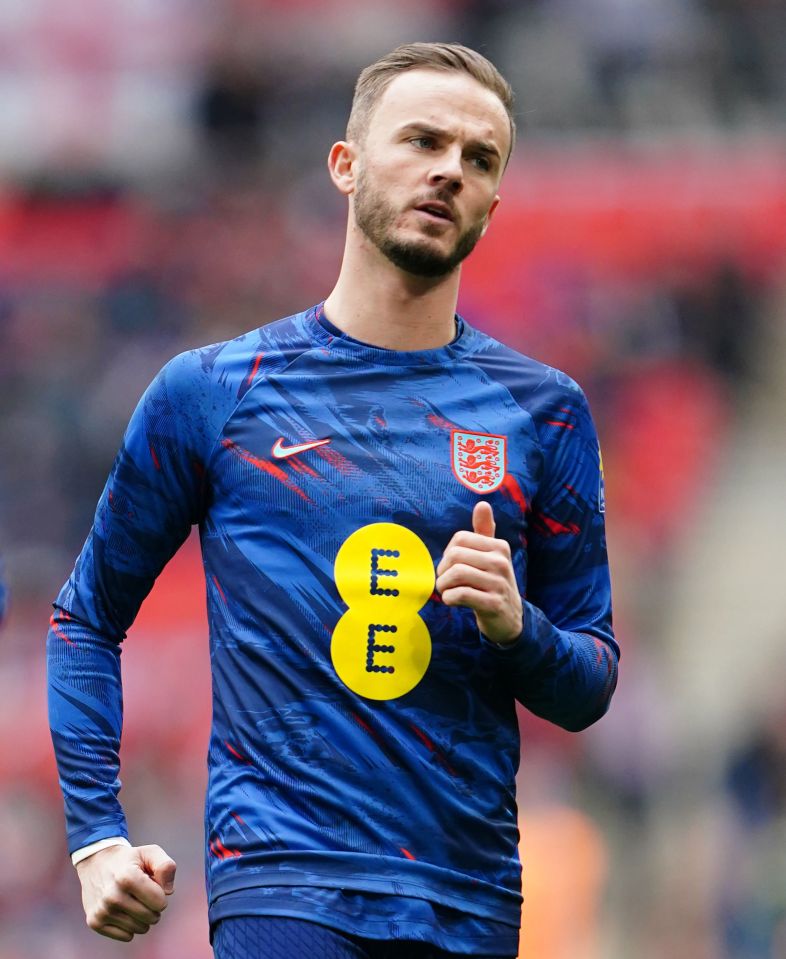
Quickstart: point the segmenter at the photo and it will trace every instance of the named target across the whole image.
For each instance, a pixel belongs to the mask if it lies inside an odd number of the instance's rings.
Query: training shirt
[[[568,729],[582,729],[604,714],[614,687],[619,650],[612,635],[602,476],[597,438],[583,393],[570,378],[503,345],[457,318],[457,338],[439,349],[401,352],[362,344],[330,325],[320,306],[220,344],[182,354],[167,364],[145,393],[132,418],[97,509],[92,531],[69,579],[57,599],[48,639],[51,726],[66,808],[70,851],[128,831],[117,796],[121,721],[120,644],[159,572],[198,523],[205,571],[213,685],[213,712],[206,805],[206,854],[210,920],[255,912],[303,916],[374,938],[420,938],[459,953],[514,952],[521,903],[515,781],[520,752],[514,701]],[[435,592],[435,568],[455,531],[472,528],[471,511],[481,496],[493,506],[497,537],[508,541],[524,606],[524,630],[511,647],[497,648],[480,635],[472,610],[445,606]]]

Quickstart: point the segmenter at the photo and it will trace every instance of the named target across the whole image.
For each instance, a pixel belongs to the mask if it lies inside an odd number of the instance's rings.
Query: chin
[[[445,276],[453,272],[459,264],[461,259],[443,251],[434,245],[421,242],[392,241],[381,247],[381,252],[396,266],[405,272],[418,276],[432,278],[437,278]]]

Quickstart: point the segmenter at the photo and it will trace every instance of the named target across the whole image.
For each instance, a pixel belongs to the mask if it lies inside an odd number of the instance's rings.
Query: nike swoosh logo
[[[278,459],[283,459],[322,446],[331,442],[330,438],[313,441],[292,446],[283,446],[283,437],[279,437],[276,441],[272,449],[272,455]]]

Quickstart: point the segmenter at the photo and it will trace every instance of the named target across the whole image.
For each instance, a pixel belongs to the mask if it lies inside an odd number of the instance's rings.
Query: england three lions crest
[[[492,492],[500,486],[505,476],[506,466],[506,437],[495,435],[452,430],[452,465],[454,473],[462,484],[475,492],[483,494]]]

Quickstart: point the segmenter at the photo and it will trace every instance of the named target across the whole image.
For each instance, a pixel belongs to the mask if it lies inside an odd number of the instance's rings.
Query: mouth
[[[428,201],[416,205],[415,208],[418,212],[425,214],[430,218],[441,221],[454,222],[455,217],[451,209],[447,204],[440,201]]]

